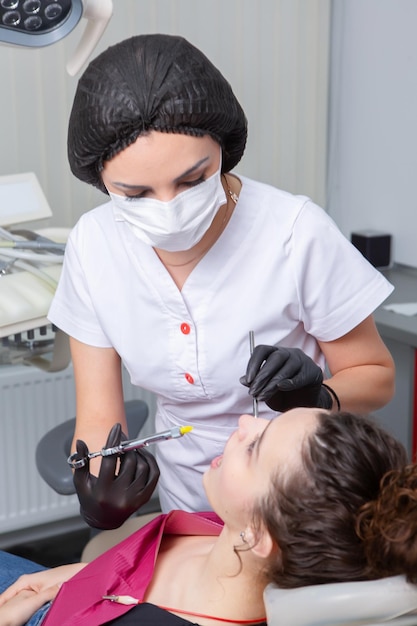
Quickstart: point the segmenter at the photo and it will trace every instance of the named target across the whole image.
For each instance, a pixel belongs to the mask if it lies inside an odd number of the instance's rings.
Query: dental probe
[[[250,355],[252,355],[254,350],[255,344],[254,335],[254,331],[249,331],[250,352]],[[257,398],[253,397],[253,414],[256,419],[258,416],[258,402]]]
[[[86,463],[87,458],[90,459],[100,456],[104,457],[114,455],[119,455],[129,451],[138,449],[149,446],[151,444],[162,441],[178,438],[190,432],[194,428],[191,426],[180,426],[182,427],[177,427],[139,439],[134,439],[122,442],[117,446],[109,448],[104,448],[97,452],[89,452],[87,456],[79,459],[77,457],[77,453],[74,453],[69,456],[67,460],[68,464],[74,469],[83,467]]]

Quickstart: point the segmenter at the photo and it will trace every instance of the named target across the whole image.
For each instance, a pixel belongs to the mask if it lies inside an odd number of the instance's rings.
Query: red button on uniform
[[[181,326],[181,332],[186,335],[190,333],[191,329],[189,324],[185,323],[182,323]]]
[[[185,376],[186,380],[191,384],[194,384],[194,380],[192,376],[188,373],[186,373]]]

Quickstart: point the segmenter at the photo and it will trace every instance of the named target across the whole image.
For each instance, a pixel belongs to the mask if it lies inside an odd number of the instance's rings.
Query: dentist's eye
[[[184,181],[179,185],[188,188],[194,187],[200,184],[206,180],[206,178],[205,174],[203,174],[196,179],[185,181]]]
[[[129,202],[129,201],[141,199],[145,197],[144,192],[142,192],[135,195],[126,195],[124,196],[125,200]]]

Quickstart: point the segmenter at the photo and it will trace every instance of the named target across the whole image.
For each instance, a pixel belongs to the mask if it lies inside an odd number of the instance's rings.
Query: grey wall
[[[393,260],[399,263],[417,267],[417,197],[416,193],[417,171],[417,39],[415,33],[417,21],[417,2],[413,0],[333,0],[330,107],[328,191],[328,210],[346,236],[355,230],[370,229],[387,231],[393,234]]]

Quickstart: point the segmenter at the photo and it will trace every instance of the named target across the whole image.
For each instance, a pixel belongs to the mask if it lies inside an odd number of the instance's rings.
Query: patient
[[[270,581],[285,589],[315,584],[365,580],[404,574],[410,582],[417,583],[417,466],[407,464],[406,452],[400,443],[371,421],[348,413],[329,413],[319,409],[292,409],[271,421],[245,415],[240,418],[238,430],[230,437],[222,456],[214,459],[204,476],[204,486],[214,513],[195,513],[173,512],[159,517],[89,564],[73,564],[22,576],[0,596],[0,622],[3,626],[34,625],[42,622],[42,626],[89,624],[189,625],[197,623],[205,626],[264,623],[263,591]],[[130,596],[142,602],[132,607],[102,598],[107,595]],[[33,564],[10,555],[2,555],[16,559],[22,573]],[[53,600],[52,605],[35,612],[47,600]]]

